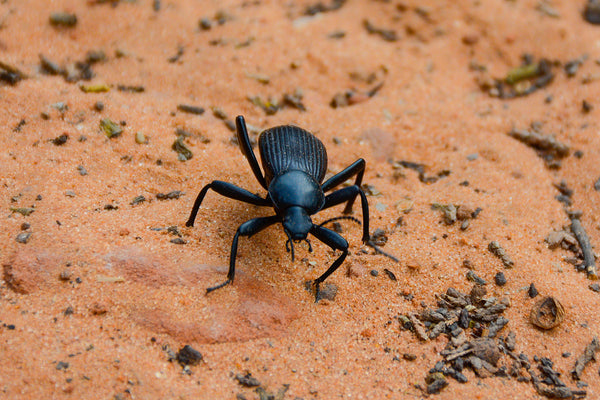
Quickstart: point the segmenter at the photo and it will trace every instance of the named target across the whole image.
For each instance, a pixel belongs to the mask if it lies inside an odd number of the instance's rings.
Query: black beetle
[[[186,226],[193,226],[199,208],[208,190],[211,189],[223,196],[255,205],[273,207],[276,212],[273,216],[254,218],[240,225],[235,234],[231,248],[229,269],[226,281],[218,285],[207,289],[207,293],[225,286],[233,281],[235,272],[235,262],[239,236],[251,236],[273,224],[281,222],[289,243],[294,257],[293,242],[307,241],[308,232],[333,249],[341,250],[342,254],[334,262],[314,283],[317,300],[319,299],[319,285],[342,264],[348,253],[348,242],[337,233],[320,225],[313,224],[310,216],[315,214],[321,210],[347,202],[344,213],[350,213],[356,196],[360,194],[363,217],[363,231],[362,242],[369,243],[369,212],[367,198],[360,186],[363,178],[365,163],[364,159],[359,159],[342,171],[322,183],[327,169],[327,157],[326,150],[322,142],[308,131],[295,126],[286,125],[270,128],[260,134],[258,143],[264,174],[262,172],[251,146],[243,116],[237,116],[236,127],[239,146],[247,159],[257,180],[269,192],[264,198],[229,183],[215,180],[202,189],[196,199]],[[355,184],[324,195],[355,175]]]

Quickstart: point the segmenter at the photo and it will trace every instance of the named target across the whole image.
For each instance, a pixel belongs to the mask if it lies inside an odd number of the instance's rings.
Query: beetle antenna
[[[331,222],[337,221],[340,220],[350,220],[356,223],[360,226],[361,224],[360,220],[357,219],[357,218],[350,216],[337,216],[339,217],[334,217],[329,219],[325,221],[318,225],[321,227]]]
[[[286,234],[288,238],[288,239],[286,242],[286,249],[289,253],[291,247],[291,255],[292,263],[294,260],[294,255],[295,257],[293,242],[290,234],[287,230],[283,229]],[[288,246],[289,243],[289,248]]]

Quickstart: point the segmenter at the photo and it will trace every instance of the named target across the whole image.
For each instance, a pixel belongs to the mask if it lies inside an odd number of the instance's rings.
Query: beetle
[[[313,282],[317,302],[319,300],[319,285],[342,264],[348,253],[348,242],[340,235],[334,231],[313,223],[311,217],[320,211],[346,202],[345,214],[351,213],[353,204],[358,195],[361,200],[363,223],[362,242],[369,243],[369,209],[366,196],[361,186],[366,164],[364,159],[360,158],[340,172],[323,182],[327,168],[327,155],[325,147],[319,139],[309,132],[296,126],[288,125],[277,126],[263,131],[259,136],[258,145],[264,174],[259,165],[251,145],[243,115],[235,118],[238,143],[258,182],[268,193],[265,198],[227,182],[215,180],[203,187],[195,201],[186,225],[192,228],[202,202],[209,189],[225,197],[255,205],[274,208],[275,215],[255,218],[245,222],[239,226],[234,236],[231,248],[229,269],[226,280],[222,283],[207,289],[208,293],[234,282],[235,265],[239,236],[249,237],[276,223],[281,223],[287,237],[286,250],[290,244],[292,260],[294,259],[293,243],[308,242],[309,251],[313,251],[307,238],[308,233],[335,250],[343,252],[325,272]],[[354,176],[356,176],[354,184],[325,194]]]

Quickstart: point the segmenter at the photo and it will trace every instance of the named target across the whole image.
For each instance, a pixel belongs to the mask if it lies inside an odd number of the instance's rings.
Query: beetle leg
[[[348,253],[348,243],[342,236],[335,232],[326,228],[315,225],[314,224],[310,231],[312,235],[335,250],[340,250],[343,252],[326,271],[313,282],[315,289],[316,303],[320,298],[320,292],[319,285],[342,264]]]
[[[294,248],[293,242],[291,236],[288,231],[284,229],[284,231],[286,234],[288,238],[288,239],[286,242],[286,251],[289,252],[291,247],[291,259],[293,263],[295,257]]]
[[[333,192],[325,197],[325,203],[322,209],[329,208],[347,201],[353,200],[358,195],[360,195],[362,208],[363,220],[363,235],[362,240],[365,244],[370,239],[369,228],[369,211],[367,198],[363,190],[358,185],[353,185]]]
[[[308,245],[308,250],[309,252],[313,252],[313,249],[311,244],[309,240],[307,239],[305,239],[305,240]]]
[[[245,157],[247,158],[251,168],[257,180],[263,188],[268,189],[268,186],[265,179],[252,148],[248,134],[247,129],[245,122],[244,117],[240,115],[236,119],[236,129],[238,141],[241,150]]]
[[[237,230],[233,239],[230,256],[230,263],[226,281],[218,285],[206,289],[206,293],[209,293],[226,285],[233,282],[235,274],[235,262],[237,253],[238,241],[240,235],[250,237],[273,224],[280,221],[280,217],[276,215],[268,217],[261,217],[252,219],[243,223]]]
[[[354,184],[359,187],[361,186],[365,168],[366,164],[365,160],[361,158],[356,161],[352,164],[337,174],[333,176],[325,182],[322,186],[322,190],[326,192],[338,186],[353,176],[356,175],[355,183]],[[348,215],[352,210],[352,208],[355,198],[350,198],[343,212]]]
[[[208,190],[212,189],[216,192],[226,197],[259,206],[272,206],[271,202],[256,195],[246,190],[224,181],[213,181],[202,189],[198,195],[193,206],[190,216],[185,225],[189,227],[193,226],[199,208]]]

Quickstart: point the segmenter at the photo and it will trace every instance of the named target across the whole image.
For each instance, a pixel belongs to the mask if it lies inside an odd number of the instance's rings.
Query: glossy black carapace
[[[367,243],[369,239],[369,213],[368,204],[364,191],[360,188],[365,168],[365,160],[359,159],[342,171],[322,183],[327,169],[327,154],[323,143],[308,131],[295,126],[286,125],[267,129],[260,134],[258,142],[264,175],[252,149],[243,116],[238,116],[236,120],[237,134],[239,145],[259,183],[269,194],[264,198],[224,181],[213,181],[201,190],[195,202],[186,226],[193,226],[199,208],[208,190],[211,189],[226,197],[259,206],[272,207],[276,214],[272,216],[255,218],[242,224],[236,231],[231,248],[229,270],[226,281],[206,290],[209,292],[233,282],[235,271],[235,263],[239,236],[251,236],[276,223],[281,223],[288,238],[286,246],[290,245],[293,259],[294,255],[293,242],[307,241],[308,233],[334,249],[343,252],[326,271],[313,282],[317,298],[319,298],[319,285],[342,264],[348,253],[348,243],[344,238],[334,231],[313,223],[311,217],[321,210],[347,202],[344,213],[350,213],[356,196],[360,195],[363,215],[363,242]],[[356,179],[353,185],[325,194],[355,175]]]

